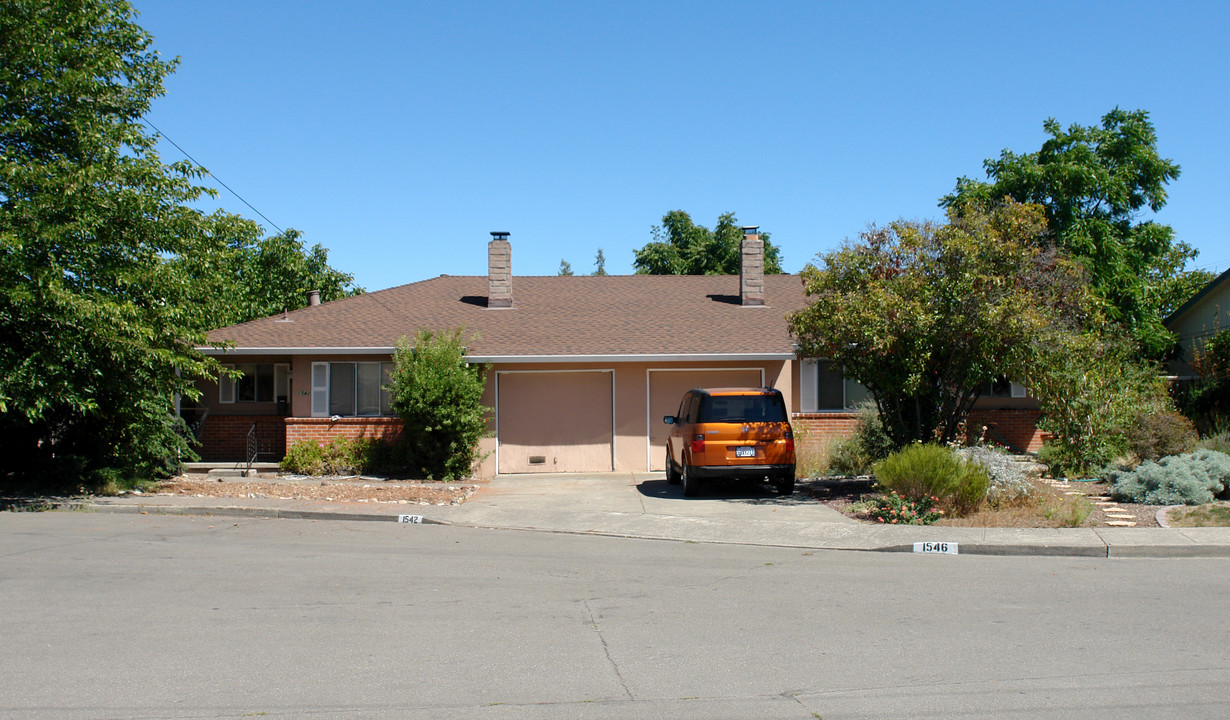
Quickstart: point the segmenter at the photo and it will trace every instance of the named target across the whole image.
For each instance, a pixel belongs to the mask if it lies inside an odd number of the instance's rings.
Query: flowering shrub
[[[935,497],[925,496],[919,499],[907,499],[902,497],[895,492],[891,492],[872,501],[873,506],[868,512],[870,516],[879,522],[889,524],[931,524],[937,521],[944,513],[940,510],[934,509],[934,504],[939,500]]]

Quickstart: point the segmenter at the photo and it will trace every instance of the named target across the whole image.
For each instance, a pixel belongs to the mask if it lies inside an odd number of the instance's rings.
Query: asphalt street
[[[1230,595],[1230,560],[955,556],[831,551],[387,523],[64,513],[0,513],[0,718],[825,718],[1223,718],[1230,703],[1230,635],[1225,598]]]

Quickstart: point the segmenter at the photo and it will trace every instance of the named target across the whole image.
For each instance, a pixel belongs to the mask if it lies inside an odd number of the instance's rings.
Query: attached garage
[[[613,411],[614,373],[609,370],[588,371],[501,371],[496,373],[496,464],[498,473],[573,472],[607,472],[613,469],[614,416]]]
[[[663,471],[665,467],[665,444],[670,428],[661,421],[664,416],[675,414],[682,396],[687,390],[697,387],[761,387],[765,384],[763,368],[715,368],[711,369],[651,369],[647,371],[648,420],[648,448],[647,466],[650,471]]]

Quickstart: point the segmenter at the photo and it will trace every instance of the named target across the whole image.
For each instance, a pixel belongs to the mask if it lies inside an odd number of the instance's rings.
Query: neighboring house
[[[663,471],[667,428],[662,416],[673,415],[685,390],[700,386],[769,386],[784,392],[802,446],[852,432],[860,389],[828,362],[797,359],[785,317],[807,303],[798,275],[763,275],[763,242],[751,227],[744,238],[740,276],[570,276],[512,277],[508,234],[495,232],[488,246],[489,276],[446,276],[356,296],[213,331],[209,339],[230,347],[205,350],[244,372],[242,379],[204,386],[204,398],[190,412],[199,417],[204,460],[242,460],[251,437],[260,441],[269,459],[278,459],[294,441],[350,437],[393,437],[402,431],[383,390],[397,340],[421,329],[446,330],[464,326],[471,361],[491,364],[483,403],[493,408],[490,437],[481,440],[482,474],[544,472]],[[1028,408],[999,409],[1022,401],[1008,397],[984,401],[982,412],[1027,446],[1033,442],[1036,413]],[[1027,420],[1025,435],[1008,427]]]
[[[1177,335],[1179,348],[1178,356],[1170,362],[1170,372],[1181,380],[1190,380],[1195,375],[1190,362],[1205,340],[1220,331],[1230,330],[1230,268],[1205,286],[1164,321],[1165,326]]]

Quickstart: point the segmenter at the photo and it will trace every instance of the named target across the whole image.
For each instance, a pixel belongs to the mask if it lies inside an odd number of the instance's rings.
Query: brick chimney
[[[492,231],[488,249],[489,261],[489,287],[488,308],[512,308],[511,273],[511,245],[508,239],[509,232]]]
[[[741,259],[740,268],[740,287],[741,305],[746,306],[761,306],[765,305],[764,296],[764,245],[758,233],[758,226],[745,226],[740,252]]]

